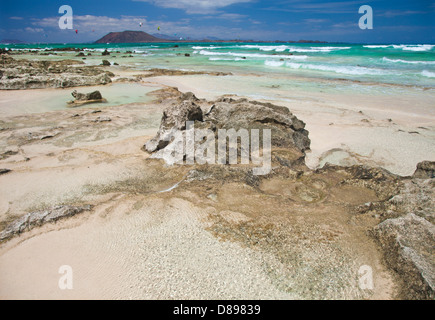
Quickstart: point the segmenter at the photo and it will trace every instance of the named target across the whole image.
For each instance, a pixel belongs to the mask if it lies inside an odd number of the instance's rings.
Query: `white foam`
[[[289,47],[284,45],[276,46],[269,46],[251,45],[245,45],[240,47],[254,49],[258,49],[262,51],[268,51],[266,52],[272,51],[279,52],[283,52],[289,48]]]
[[[283,66],[285,62],[280,61],[266,60],[265,63],[265,65],[273,67],[278,67]]]
[[[306,64],[302,64],[287,62],[285,65],[294,69],[305,69],[321,71],[336,72],[334,73],[353,75],[391,75],[392,73],[384,70],[371,68],[362,67],[354,66],[342,66],[322,65]]]
[[[435,45],[431,45],[425,44],[423,45],[393,45],[393,48],[397,49],[401,49],[405,51],[428,51],[432,50],[435,46]]]
[[[398,59],[390,59],[385,57],[384,56],[383,61],[391,63],[398,63],[415,64],[435,64],[435,61],[414,61]]]
[[[391,46],[389,45],[366,45],[362,47],[369,48],[374,48],[372,49],[377,48],[387,48]]]
[[[430,72],[426,70],[423,70],[421,74],[422,75],[426,77],[435,78],[435,74],[434,72]]]
[[[292,59],[297,60],[305,60],[309,57],[305,55],[272,55],[257,53],[244,53],[222,52],[213,52],[204,50],[200,50],[199,54],[209,56],[232,56],[236,57],[265,58],[263,59],[272,58]]]
[[[327,53],[338,50],[347,50],[352,48],[350,47],[314,47],[306,48],[294,47],[290,47],[289,50],[291,52],[310,53],[317,53],[315,52]]]
[[[275,46],[253,45],[243,45],[242,48],[254,49],[258,49],[262,51],[268,51],[283,52],[287,50],[290,52],[311,53],[309,52],[330,52],[336,50],[347,50],[352,48],[350,47],[335,47],[329,46],[321,47],[323,46],[315,47],[299,47],[283,45]]]
[[[242,61],[246,59],[238,58],[221,58],[215,57],[211,57],[210,56],[209,61]]]

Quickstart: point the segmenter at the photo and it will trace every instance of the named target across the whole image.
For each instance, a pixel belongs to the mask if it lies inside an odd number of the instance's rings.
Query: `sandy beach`
[[[383,248],[368,231],[387,219],[399,216],[374,210],[366,214],[355,213],[363,205],[389,202],[407,182],[401,178],[412,176],[419,162],[435,160],[435,89],[318,79],[326,88],[322,91],[310,91],[298,86],[300,78],[286,79],[290,87],[269,88],[270,83],[283,81],[281,75],[266,79],[260,75],[240,73],[222,76],[203,74],[159,75],[128,81],[124,79],[145,73],[125,67],[110,66],[102,69],[113,74],[112,83],[106,85],[59,89],[0,90],[0,167],[11,171],[0,176],[0,232],[23,215],[62,205],[91,205],[92,209],[69,218],[40,225],[0,243],[0,299],[395,299],[404,297],[404,276],[396,272],[386,263]],[[220,173],[220,166],[169,166],[160,160],[152,160],[142,146],[158,133],[163,111],[180,96],[169,88],[177,88],[180,93],[192,92],[199,100],[203,111],[224,95],[228,98],[253,100],[285,107],[306,124],[311,145],[304,158],[304,163],[288,167],[273,163],[273,173],[251,184],[229,169]],[[71,108],[65,107],[74,89],[84,93],[99,90],[109,103]],[[60,290],[59,285],[59,268],[64,265],[72,266],[74,283],[73,290]],[[359,269],[366,264],[373,269],[374,289],[364,291],[358,284]],[[352,168],[357,165],[389,170],[368,181],[358,179]],[[191,178],[199,171],[207,178]]]

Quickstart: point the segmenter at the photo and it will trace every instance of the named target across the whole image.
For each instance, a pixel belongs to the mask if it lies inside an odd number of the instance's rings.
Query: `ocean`
[[[59,49],[70,47],[83,49],[87,53],[98,53],[107,49],[112,52],[112,56],[106,57],[109,61],[115,57],[120,58],[123,66],[139,70],[144,70],[152,68],[164,68],[169,69],[235,72],[243,74],[249,73],[270,74],[285,76],[305,78],[346,80],[367,83],[391,84],[429,88],[435,88],[435,44],[384,44],[368,45],[364,44],[296,43],[224,43],[220,42],[212,43],[196,43],[157,43],[135,44],[21,44],[1,45],[0,47],[13,50],[26,49],[36,50]],[[89,64],[100,64],[102,60],[89,58],[85,62]]]

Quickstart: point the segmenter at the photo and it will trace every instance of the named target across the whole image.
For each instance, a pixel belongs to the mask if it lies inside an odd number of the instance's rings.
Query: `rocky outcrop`
[[[428,161],[424,161],[424,162],[419,163],[415,172],[413,176],[415,178],[426,179],[431,178],[435,178],[435,162]]]
[[[291,166],[293,162],[302,160],[306,150],[309,150],[310,144],[308,133],[305,129],[305,123],[301,121],[286,108],[271,104],[241,99],[236,100],[231,98],[225,97],[213,102],[198,99],[193,93],[178,93],[178,99],[174,100],[170,106],[164,110],[159,130],[156,136],[145,144],[144,149],[150,153],[154,153],[167,147],[175,135],[186,130],[186,121],[195,121],[195,128],[208,129],[214,132],[216,137],[220,129],[230,130],[234,129],[237,133],[241,128],[250,132],[254,129],[262,130],[271,129],[271,140],[272,154],[275,160],[286,166]],[[162,153],[152,155],[158,159]]]
[[[84,66],[82,61],[71,60],[53,61],[33,61],[21,59],[15,59],[6,55],[1,55],[0,60],[0,72],[2,76],[0,80],[0,89],[7,90],[32,89],[51,88],[60,88],[84,86],[104,85],[110,83],[112,74],[103,70],[97,66]]]
[[[22,232],[30,230],[35,227],[40,226],[46,223],[55,222],[59,220],[67,217],[71,217],[82,212],[91,210],[92,207],[89,205],[84,206],[57,206],[47,210],[41,211],[32,212],[25,215],[13,222],[4,229],[0,234],[0,241],[7,240],[13,237],[13,236],[21,234]]]
[[[0,169],[0,175],[6,174],[12,171],[9,169]]]
[[[348,167],[328,165],[313,171],[304,166],[305,151],[310,149],[310,141],[304,123],[295,116],[286,108],[267,103],[224,97],[212,102],[199,99],[192,93],[181,93],[174,89],[160,93],[166,98],[162,102],[168,101],[168,96],[175,96],[164,112],[158,135],[145,145],[145,149],[152,154],[151,158],[163,159],[168,163],[163,151],[172,147],[183,147],[179,141],[171,141],[170,137],[177,133],[188,134],[185,121],[194,121],[195,128],[206,128],[216,133],[220,129],[272,129],[272,148],[273,170],[269,175],[254,176],[249,167],[227,166],[195,166],[189,173],[182,184],[191,186],[197,184],[201,191],[207,188],[212,191],[215,185],[237,182],[245,184],[256,190],[268,191],[274,179],[279,179],[279,186],[274,189],[274,194],[289,194],[293,201],[305,201],[313,204],[319,202],[326,206],[332,205],[345,206],[352,217],[356,219],[375,219],[367,230],[382,249],[385,265],[397,275],[400,283],[398,298],[413,299],[434,299],[435,277],[435,226],[435,182],[433,178],[434,162],[420,162],[413,177],[402,177],[395,175],[384,169],[358,165]],[[308,182],[311,178],[317,181],[312,185]],[[366,198],[372,198],[371,202],[366,202]]]
[[[0,234],[0,241],[6,240],[12,238],[13,236],[21,234],[22,232],[30,230],[35,227],[40,226],[46,223],[51,222],[55,222],[59,220],[64,218],[71,217],[82,212],[91,210],[92,207],[89,205],[77,207],[69,206],[60,206],[54,207],[50,209],[42,211],[38,211],[29,213],[16,220],[6,227]]]
[[[73,101],[68,102],[69,107],[70,106],[78,106],[86,104],[106,102],[106,99],[103,98],[100,92],[101,91],[96,91],[89,93],[86,94],[80,93],[75,90],[70,94],[76,99]]]
[[[141,77],[145,77],[166,76],[173,76],[194,75],[204,75],[204,74],[216,76],[225,76],[232,75],[231,73],[219,72],[196,71],[175,70],[167,69],[166,69],[153,68],[148,70],[149,74],[140,75]]]
[[[310,149],[310,141],[308,137],[308,132],[305,128],[305,123],[292,114],[288,108],[274,105],[270,103],[264,103],[243,99],[235,100],[231,98],[222,98],[214,103],[206,113],[205,119],[215,124],[217,128],[239,130],[240,128],[249,129],[272,129],[272,146],[282,148],[291,148],[295,146],[303,152]]]
[[[191,100],[185,100],[179,105],[173,105],[164,110],[159,130],[157,134],[153,139],[146,143],[145,148],[148,152],[154,152],[164,148],[169,144],[171,135],[172,137],[178,131],[186,130],[186,121],[203,121],[203,114],[202,109]]]
[[[403,281],[402,296],[407,299],[435,299],[435,268],[434,264],[435,250],[435,226],[425,219],[410,213],[405,216],[398,218],[386,220],[374,228],[373,233],[383,250],[387,265],[398,273]]]
[[[99,100],[103,99],[102,95],[101,95],[100,91],[95,91],[87,94],[79,93],[75,90],[72,92],[72,96],[77,100],[80,101]]]

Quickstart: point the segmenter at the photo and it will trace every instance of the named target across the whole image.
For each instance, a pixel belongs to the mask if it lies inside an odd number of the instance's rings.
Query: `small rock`
[[[94,120],[92,121],[98,123],[104,122],[108,122],[112,121],[110,117],[104,116],[99,116],[101,117],[98,117]]]
[[[44,135],[46,136],[42,136],[40,139],[40,140],[44,140],[49,139],[54,137],[54,135]]]
[[[0,241],[7,240],[11,238],[16,235],[18,235],[25,231],[44,224],[50,222],[56,222],[57,220],[76,215],[85,211],[90,211],[92,208],[91,204],[79,207],[67,206],[58,206],[47,210],[29,213],[16,220],[6,227],[0,234]]]
[[[209,199],[215,202],[217,201],[217,195],[215,194],[210,194],[206,197]]]
[[[12,171],[9,169],[0,169],[0,175],[6,174]]]
[[[101,65],[105,66],[109,66],[112,64],[107,60],[103,60]]]
[[[435,252],[435,228],[433,224],[421,217],[410,213],[405,216],[399,218],[386,220],[374,228],[372,233],[384,250],[384,254],[387,264],[399,274],[404,280],[405,290],[401,293],[408,299],[435,299],[435,271],[433,267],[433,259]]]
[[[75,98],[75,101],[84,101],[95,100],[99,100],[103,99],[102,95],[101,94],[98,90],[87,94],[79,93],[75,90],[70,94]]]
[[[435,162],[431,161],[425,161],[417,164],[417,168],[414,174],[413,175],[414,178],[426,179],[430,179],[435,178]]]

